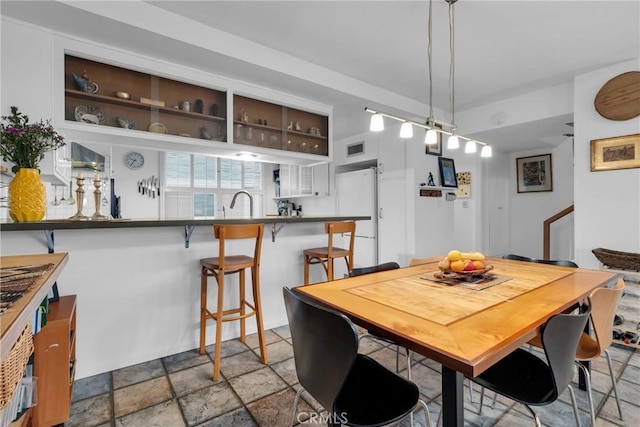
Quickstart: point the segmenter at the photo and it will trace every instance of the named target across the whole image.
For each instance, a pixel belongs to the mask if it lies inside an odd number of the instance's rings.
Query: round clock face
[[[144,159],[143,155],[137,152],[130,152],[125,155],[124,159],[124,163],[128,168],[133,169],[137,169],[141,168],[144,164]]]

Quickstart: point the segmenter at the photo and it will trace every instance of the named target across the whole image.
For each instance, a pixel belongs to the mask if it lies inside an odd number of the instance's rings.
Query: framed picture
[[[600,171],[634,168],[640,168],[640,134],[629,135],[595,140],[591,140],[591,171]]]
[[[447,187],[456,188],[458,187],[455,168],[454,160],[449,158],[439,157],[438,160],[440,177],[441,187]]]
[[[468,172],[458,172],[456,175],[458,185],[458,189],[454,192],[457,198],[470,198],[471,182],[471,172],[467,171]]]
[[[437,143],[432,145],[425,145],[426,149],[425,149],[426,154],[428,154],[438,156],[442,156],[442,135],[440,132],[436,132],[437,138]]]
[[[542,155],[516,158],[517,174],[517,193],[536,192],[540,192],[553,191],[552,172],[552,158],[551,154],[546,154]]]

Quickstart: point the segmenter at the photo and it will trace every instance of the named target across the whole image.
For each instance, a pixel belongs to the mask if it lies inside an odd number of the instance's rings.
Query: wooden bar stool
[[[212,319],[216,321],[216,337],[213,376],[214,381],[219,380],[222,336],[222,322],[240,320],[241,341],[245,342],[246,337],[245,322],[246,317],[255,315],[260,346],[260,350],[262,363],[267,364],[267,356],[263,325],[259,281],[259,274],[261,247],[264,228],[264,224],[252,224],[248,225],[214,225],[214,235],[219,241],[219,256],[201,259],[201,303],[200,326],[200,355],[205,353],[206,319]],[[224,310],[223,306],[224,298],[224,275],[239,273],[239,290],[240,304],[238,308]],[[243,255],[225,255],[225,241],[232,239],[251,239],[255,239],[254,257]],[[218,287],[217,307],[214,313],[207,309],[207,291],[208,277],[215,277]],[[253,305],[245,299],[245,272],[246,268],[251,268],[253,299]]]
[[[329,282],[334,280],[334,258],[345,258],[349,274],[353,267],[353,261],[354,241],[356,225],[355,221],[347,221],[345,222],[325,222],[325,231],[328,235],[328,246],[303,250],[304,258],[304,284],[309,285],[309,265],[314,264],[321,264],[325,270]],[[349,249],[344,249],[333,246],[333,234],[350,233]]]

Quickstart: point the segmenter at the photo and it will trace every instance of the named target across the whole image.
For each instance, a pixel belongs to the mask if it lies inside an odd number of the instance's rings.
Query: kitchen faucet
[[[230,205],[230,209],[233,209],[235,205],[236,199],[239,194],[245,194],[249,197],[250,203],[250,217],[253,218],[253,198],[251,194],[248,191],[244,190],[240,190],[234,194]]]

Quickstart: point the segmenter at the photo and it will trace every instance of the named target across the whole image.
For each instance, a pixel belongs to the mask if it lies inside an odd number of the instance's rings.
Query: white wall
[[[508,156],[509,168],[509,224],[510,232],[509,253],[543,259],[543,221],[573,204],[573,141],[569,138],[556,148],[512,153]],[[545,192],[517,193],[516,166],[516,158],[547,154],[552,155],[552,169],[553,191]],[[566,235],[566,228],[554,227],[556,233],[552,236],[554,244],[553,259],[573,259],[570,251],[572,244],[570,240],[574,237]],[[560,238],[556,232],[564,233]]]
[[[624,121],[611,121],[600,116],[594,109],[594,98],[598,91],[607,81],[624,72],[640,69],[640,61],[636,59],[577,76],[574,81],[575,165],[574,175],[575,187],[575,240],[577,260],[581,267],[598,268],[599,263],[590,251],[598,247],[640,253],[640,168],[632,169],[594,172],[590,172],[590,140],[640,133],[640,117]]]

